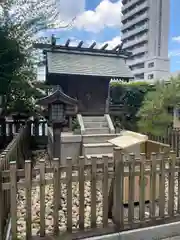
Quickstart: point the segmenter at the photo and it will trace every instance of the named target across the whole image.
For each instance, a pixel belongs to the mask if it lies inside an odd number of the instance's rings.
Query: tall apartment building
[[[168,44],[170,9],[170,0],[122,0],[123,5],[122,8],[122,31],[123,49],[132,52],[132,56],[127,62],[132,71],[134,75],[135,79],[140,80],[164,79],[169,76],[169,69],[168,48]]]

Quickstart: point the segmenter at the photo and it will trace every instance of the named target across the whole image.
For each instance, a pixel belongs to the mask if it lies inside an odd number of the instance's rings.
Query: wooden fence
[[[148,134],[149,139],[157,142],[163,142],[161,143],[169,144],[170,145],[172,150],[176,152],[177,156],[179,156],[180,152],[180,129],[168,129],[167,134],[164,136],[155,136],[151,134]]]
[[[46,122],[45,120],[37,121],[39,120],[31,121],[17,121],[7,120],[0,123],[0,137],[1,147],[6,147],[2,151],[0,155],[0,178],[1,178],[1,172],[9,170],[11,162],[16,162],[16,166],[20,169],[24,169],[25,160],[31,155],[31,149],[36,148],[43,146],[44,147],[47,143]],[[10,208],[11,204],[10,199],[11,199],[10,195],[10,191],[4,191],[0,197],[3,202],[2,209],[0,207],[0,212],[2,211],[0,222],[1,227],[0,236],[6,231],[7,222],[9,218]],[[3,180],[6,182],[8,179]],[[1,179],[0,180],[1,185]]]
[[[46,221],[46,207],[48,204],[46,187],[51,185],[53,189],[52,198],[52,217],[53,221],[52,232],[55,235],[62,234],[60,226],[59,212],[61,211],[62,197],[62,193],[63,183],[66,187],[66,233],[72,233],[74,230],[74,208],[78,208],[76,231],[71,237],[75,239],[77,236],[77,230],[81,230],[85,236],[84,230],[86,227],[87,217],[91,226],[87,236],[96,235],[96,229],[101,228],[101,235],[104,228],[106,232],[118,231],[154,225],[180,220],[180,161],[174,152],[171,152],[169,158],[162,153],[158,154],[152,153],[151,159],[145,159],[145,154],[142,153],[140,159],[135,159],[134,154],[129,154],[129,161],[124,161],[122,150],[118,148],[114,148],[114,159],[104,156],[101,160],[94,157],[91,160],[91,164],[84,165],[84,157],[79,157],[79,161],[77,165],[72,165],[72,159],[67,157],[67,165],[62,167],[59,164],[58,158],[53,160],[52,166],[46,166],[44,160],[41,160],[38,169],[31,169],[31,161],[27,160],[25,163],[25,169],[18,169],[15,161],[10,163],[10,170],[1,171],[0,198],[0,213],[3,213],[3,206],[4,202],[2,197],[5,192],[10,191],[12,235],[12,239],[16,239],[19,235],[17,223],[18,222],[17,209],[19,204],[17,191],[20,189],[25,191],[25,207],[26,214],[24,215],[26,239],[31,239],[33,225],[32,212],[33,205],[32,201],[34,196],[32,191],[37,185],[40,188],[39,197],[36,201],[40,204],[39,209],[39,213],[36,218],[36,223],[39,222],[39,233],[42,237],[46,235],[48,223]],[[76,196],[78,199],[79,205],[74,201],[75,195],[73,187],[73,183],[77,183],[78,192]],[[87,192],[85,188],[88,181],[90,184],[90,197],[87,197]],[[99,216],[99,202],[101,202],[102,208],[102,217]],[[110,180],[113,180],[111,186],[112,191],[107,192]],[[133,205],[138,194],[139,206]],[[111,222],[108,216],[110,211],[112,211],[113,221]],[[148,206],[146,204],[146,195],[148,194],[150,202]],[[126,197],[128,200],[128,209],[124,207]],[[90,201],[90,208],[87,213],[87,202]],[[0,214],[0,221],[2,222],[4,214]],[[102,198],[98,198],[100,191]],[[32,178],[36,172],[36,178]],[[18,181],[18,177],[24,178]],[[99,191],[97,186],[101,186]],[[51,177],[47,176],[49,172]],[[2,227],[0,231],[2,234]]]
[[[19,121],[11,120],[4,119],[0,121],[0,149],[2,149],[7,146],[8,143],[10,143],[14,137],[14,135],[18,132],[21,127],[26,125],[28,124],[30,128],[30,132],[32,147],[39,147],[43,146],[44,147],[47,143],[47,121],[45,120],[39,120],[39,119],[24,121],[26,120],[17,120]]]
[[[5,149],[0,155],[0,184],[2,180],[1,174],[3,170],[4,171],[9,170],[11,161],[15,161],[19,169],[24,167],[24,160],[27,159],[28,155],[30,140],[30,136],[29,129],[27,126],[23,126],[19,131],[14,137],[13,139],[8,145]],[[1,215],[0,226],[1,230],[0,232],[0,236],[4,233],[5,229],[4,228],[7,224],[8,216],[9,218],[10,206],[10,191],[0,192],[1,203],[0,210]]]

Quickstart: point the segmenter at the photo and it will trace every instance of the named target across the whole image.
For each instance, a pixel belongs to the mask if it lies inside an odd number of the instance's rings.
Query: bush
[[[122,129],[123,128],[136,131],[137,129],[137,123],[138,119],[137,114],[141,106],[145,96],[149,91],[154,91],[154,86],[149,84],[146,82],[131,82],[127,83],[121,82],[113,82],[112,81],[110,90],[111,102],[113,104],[118,104],[122,105],[122,109],[121,113],[119,117],[119,121],[121,122]]]

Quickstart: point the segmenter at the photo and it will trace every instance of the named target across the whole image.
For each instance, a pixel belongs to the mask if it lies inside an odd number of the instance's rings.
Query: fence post
[[[26,239],[30,240],[29,239],[31,238],[32,231],[31,230],[31,222],[32,224],[31,215],[31,162],[30,160],[26,160],[25,163],[25,173],[26,189]]]
[[[60,196],[59,191],[60,191],[59,187],[61,183],[60,178],[59,162],[59,158],[54,158],[53,161],[53,168],[54,166],[53,171],[54,175],[53,182],[54,180],[53,187],[53,203],[54,207],[53,211],[54,225],[54,234],[57,235],[58,235],[59,230],[59,226],[58,215],[60,201],[59,196]]]
[[[150,185],[150,215],[152,219],[155,217],[155,208],[156,192],[156,174],[157,176],[156,170],[156,166],[157,166],[156,162],[157,158],[157,154],[156,153],[152,153],[151,156],[151,168]]]
[[[4,213],[3,215],[3,197],[2,182],[2,170],[0,167],[0,240],[3,240],[3,231],[4,233],[3,228],[4,230],[3,222],[4,218],[3,220]],[[0,157],[0,161],[2,160]]]
[[[164,152],[161,152],[160,155],[160,161],[161,159],[160,166],[160,174],[159,189],[160,197],[159,195],[160,201],[160,205],[159,203],[160,208],[159,210],[161,219],[162,218],[164,218],[165,202],[165,163]]]
[[[16,199],[17,187],[16,170],[16,163],[17,162],[13,161],[11,162],[10,163],[10,191],[11,197],[10,195],[11,203],[11,228],[12,236],[12,240],[16,240],[17,238],[17,204]]]
[[[130,153],[132,154],[129,154],[129,186],[128,203],[128,223],[131,225],[133,223],[134,217],[134,189],[135,185],[134,183],[135,175],[134,177],[135,167],[135,157],[134,153]]]
[[[124,184],[124,165],[122,149],[118,147],[117,147],[115,148],[114,149],[114,154],[113,152],[114,157],[114,161],[115,169],[114,183],[113,194],[114,192],[113,201],[113,219],[117,227],[123,229],[124,225],[124,209],[123,202]]]
[[[92,166],[91,171],[91,228],[95,228],[96,226],[96,179],[97,165],[96,167],[97,161],[97,157],[92,157],[91,160],[91,165],[92,163],[91,168]]]
[[[84,230],[84,183],[85,179],[84,174],[84,158],[85,157],[81,156],[79,158],[79,225],[80,229]]]
[[[174,180],[175,170],[176,156],[176,152],[172,151],[170,152],[169,167],[169,191],[168,193],[170,197],[169,196],[168,203],[168,214],[171,216],[175,215],[174,214]]]
[[[46,160],[42,159],[40,161],[40,237],[44,237],[45,235],[45,161]]]
[[[104,165],[103,168],[103,227],[106,227],[108,224],[108,193],[107,189],[108,183],[108,160],[109,160],[108,156],[104,156],[102,157]]]
[[[67,182],[67,230],[70,232],[72,232],[72,159],[71,157],[67,157],[66,159],[67,165],[67,170],[66,174]]]
[[[140,187],[139,203],[139,207],[140,221],[143,221],[145,216],[145,171],[144,173],[145,167],[146,155],[145,153],[141,153],[140,158],[140,182],[139,189]]]

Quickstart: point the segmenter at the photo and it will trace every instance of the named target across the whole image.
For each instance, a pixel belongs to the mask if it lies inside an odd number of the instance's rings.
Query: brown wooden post
[[[2,171],[0,168],[0,240],[3,240],[3,234],[4,230],[3,223],[4,225],[3,220],[4,220],[3,218],[4,214],[3,213],[4,211],[3,206],[4,208],[3,204],[4,200],[3,202],[3,197],[2,182]],[[2,160],[0,157],[0,161]]]
[[[113,197],[113,219],[115,224],[118,229],[120,228],[123,229],[124,227],[124,209],[123,202],[124,184],[124,164],[123,160],[124,156],[123,157],[122,149],[118,147],[117,147],[115,148],[114,149],[114,156],[115,174],[114,178]]]
[[[31,206],[31,162],[30,160],[26,160],[25,163],[25,174],[26,190],[26,239],[29,240],[31,237],[32,232],[31,229],[32,231],[31,225],[32,221]]]
[[[44,237],[45,235],[45,161],[46,160],[42,159],[40,161],[40,237]]]
[[[164,152],[161,152],[160,155],[160,175],[159,188],[160,194],[159,199],[160,197],[159,204],[160,208],[159,210],[161,219],[162,218],[164,218],[165,202],[165,157]]]
[[[68,232],[72,232],[72,159],[71,157],[67,157],[66,159],[67,167],[66,175],[67,181],[67,230]]]
[[[84,228],[84,183],[85,179],[84,172],[84,162],[85,160],[83,156],[80,156],[79,159],[79,175],[78,173],[79,177],[79,226],[82,231]]]
[[[17,238],[17,204],[16,197],[17,191],[17,187],[16,170],[16,162],[14,161],[10,163],[10,177],[11,175],[10,182],[10,191],[11,197],[10,195],[11,201],[11,222],[12,240],[16,240]]]
[[[168,191],[169,189],[168,193],[170,197],[169,196],[168,203],[168,214],[171,216],[175,215],[174,214],[174,187],[175,181],[174,183],[175,170],[176,156],[176,152],[172,151],[170,152],[169,167],[169,184]]]
[[[53,203],[54,207],[53,211],[54,227],[54,235],[57,236],[59,231],[59,223],[58,219],[59,215],[58,213],[59,209],[59,203],[60,189],[59,187],[61,183],[60,180],[60,173],[59,164],[59,160],[58,158],[54,158],[53,161],[53,171],[54,175],[53,180]]]
[[[144,221],[145,213],[145,174],[144,169],[145,171],[145,165],[146,157],[145,153],[141,153],[140,158],[140,188],[139,205],[139,209],[140,221]]]

